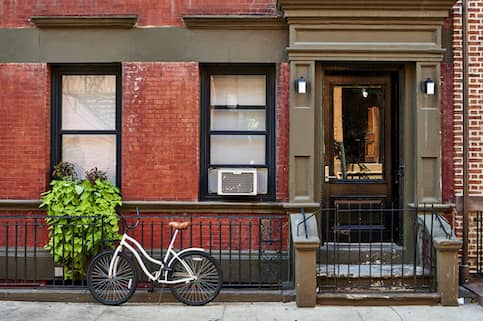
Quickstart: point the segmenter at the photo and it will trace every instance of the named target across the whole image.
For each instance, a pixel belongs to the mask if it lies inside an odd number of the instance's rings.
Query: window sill
[[[137,15],[108,15],[104,16],[33,16],[29,19],[36,27],[41,28],[93,28],[97,27],[118,28],[133,28],[136,24],[138,20]]]

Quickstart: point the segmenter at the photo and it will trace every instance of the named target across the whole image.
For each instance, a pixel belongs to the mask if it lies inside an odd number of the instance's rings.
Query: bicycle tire
[[[135,266],[132,261],[123,253],[119,251],[118,256],[119,260],[115,267],[116,277],[109,279],[108,274],[110,264],[114,251],[105,251],[96,256],[89,265],[87,276],[87,282],[88,288],[93,297],[99,302],[106,305],[119,305],[127,301],[132,296],[136,289],[137,279],[137,274]]]
[[[174,260],[170,267],[171,269],[168,275],[168,281],[176,281],[176,279],[187,278],[189,274],[179,259],[183,260],[190,268],[197,277],[197,279],[192,281],[175,284],[170,284],[170,289],[174,297],[179,301],[187,305],[197,306],[206,304],[214,300],[221,290],[223,277],[221,269],[217,261],[210,255],[202,251],[194,250],[182,253],[179,258]]]

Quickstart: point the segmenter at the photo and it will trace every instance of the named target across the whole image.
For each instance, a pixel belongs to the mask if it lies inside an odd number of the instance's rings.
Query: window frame
[[[205,201],[215,200],[254,201],[274,201],[276,196],[276,145],[275,141],[276,131],[276,71],[274,64],[205,64],[200,66],[200,172],[199,195],[200,200]],[[253,165],[245,164],[241,165],[233,164],[210,164],[211,147],[210,142],[211,135],[260,135],[260,131],[238,130],[211,130],[211,111],[210,107],[211,93],[211,76],[218,75],[263,75],[266,77],[265,88],[266,97],[265,108],[247,108],[250,109],[264,109],[266,113],[265,135],[265,164],[261,165]],[[208,191],[208,170],[213,167],[220,168],[267,168],[268,173],[267,178],[267,193],[252,196],[244,195],[226,195],[210,194]],[[242,106],[238,109],[248,109]]]
[[[52,172],[53,167],[62,160],[62,135],[114,135],[116,139],[116,153],[115,157],[116,163],[116,178],[115,185],[121,187],[121,177],[122,123],[122,73],[121,64],[60,64],[51,66],[51,156],[50,163]],[[112,75],[116,76],[115,130],[62,130],[62,77],[65,75],[77,75],[81,76],[100,75]],[[80,175],[84,173],[77,173]]]

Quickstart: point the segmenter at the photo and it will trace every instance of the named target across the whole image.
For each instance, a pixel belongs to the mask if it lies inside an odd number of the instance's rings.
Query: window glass
[[[265,135],[211,135],[211,164],[216,165],[226,164],[261,165],[265,164]]]
[[[71,162],[75,165],[75,169],[77,173],[81,178],[85,177],[85,172],[91,168],[96,167],[100,170],[105,171],[108,177],[111,182],[116,182],[116,135],[62,135],[62,153],[63,161]]]
[[[226,106],[235,106],[239,105],[244,106],[264,106],[266,103],[266,75],[217,75],[215,76],[211,76],[211,87],[210,89],[211,105]]]
[[[266,114],[265,110],[250,110],[228,109],[212,109],[211,114],[211,130],[265,130],[266,126]]]
[[[116,75],[64,75],[62,78],[62,129],[67,130],[114,130],[116,117]]]

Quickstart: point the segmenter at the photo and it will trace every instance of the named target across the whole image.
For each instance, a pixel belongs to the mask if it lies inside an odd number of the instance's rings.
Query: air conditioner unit
[[[246,169],[243,168],[239,169],[218,169],[218,195],[257,195],[257,169]]]

